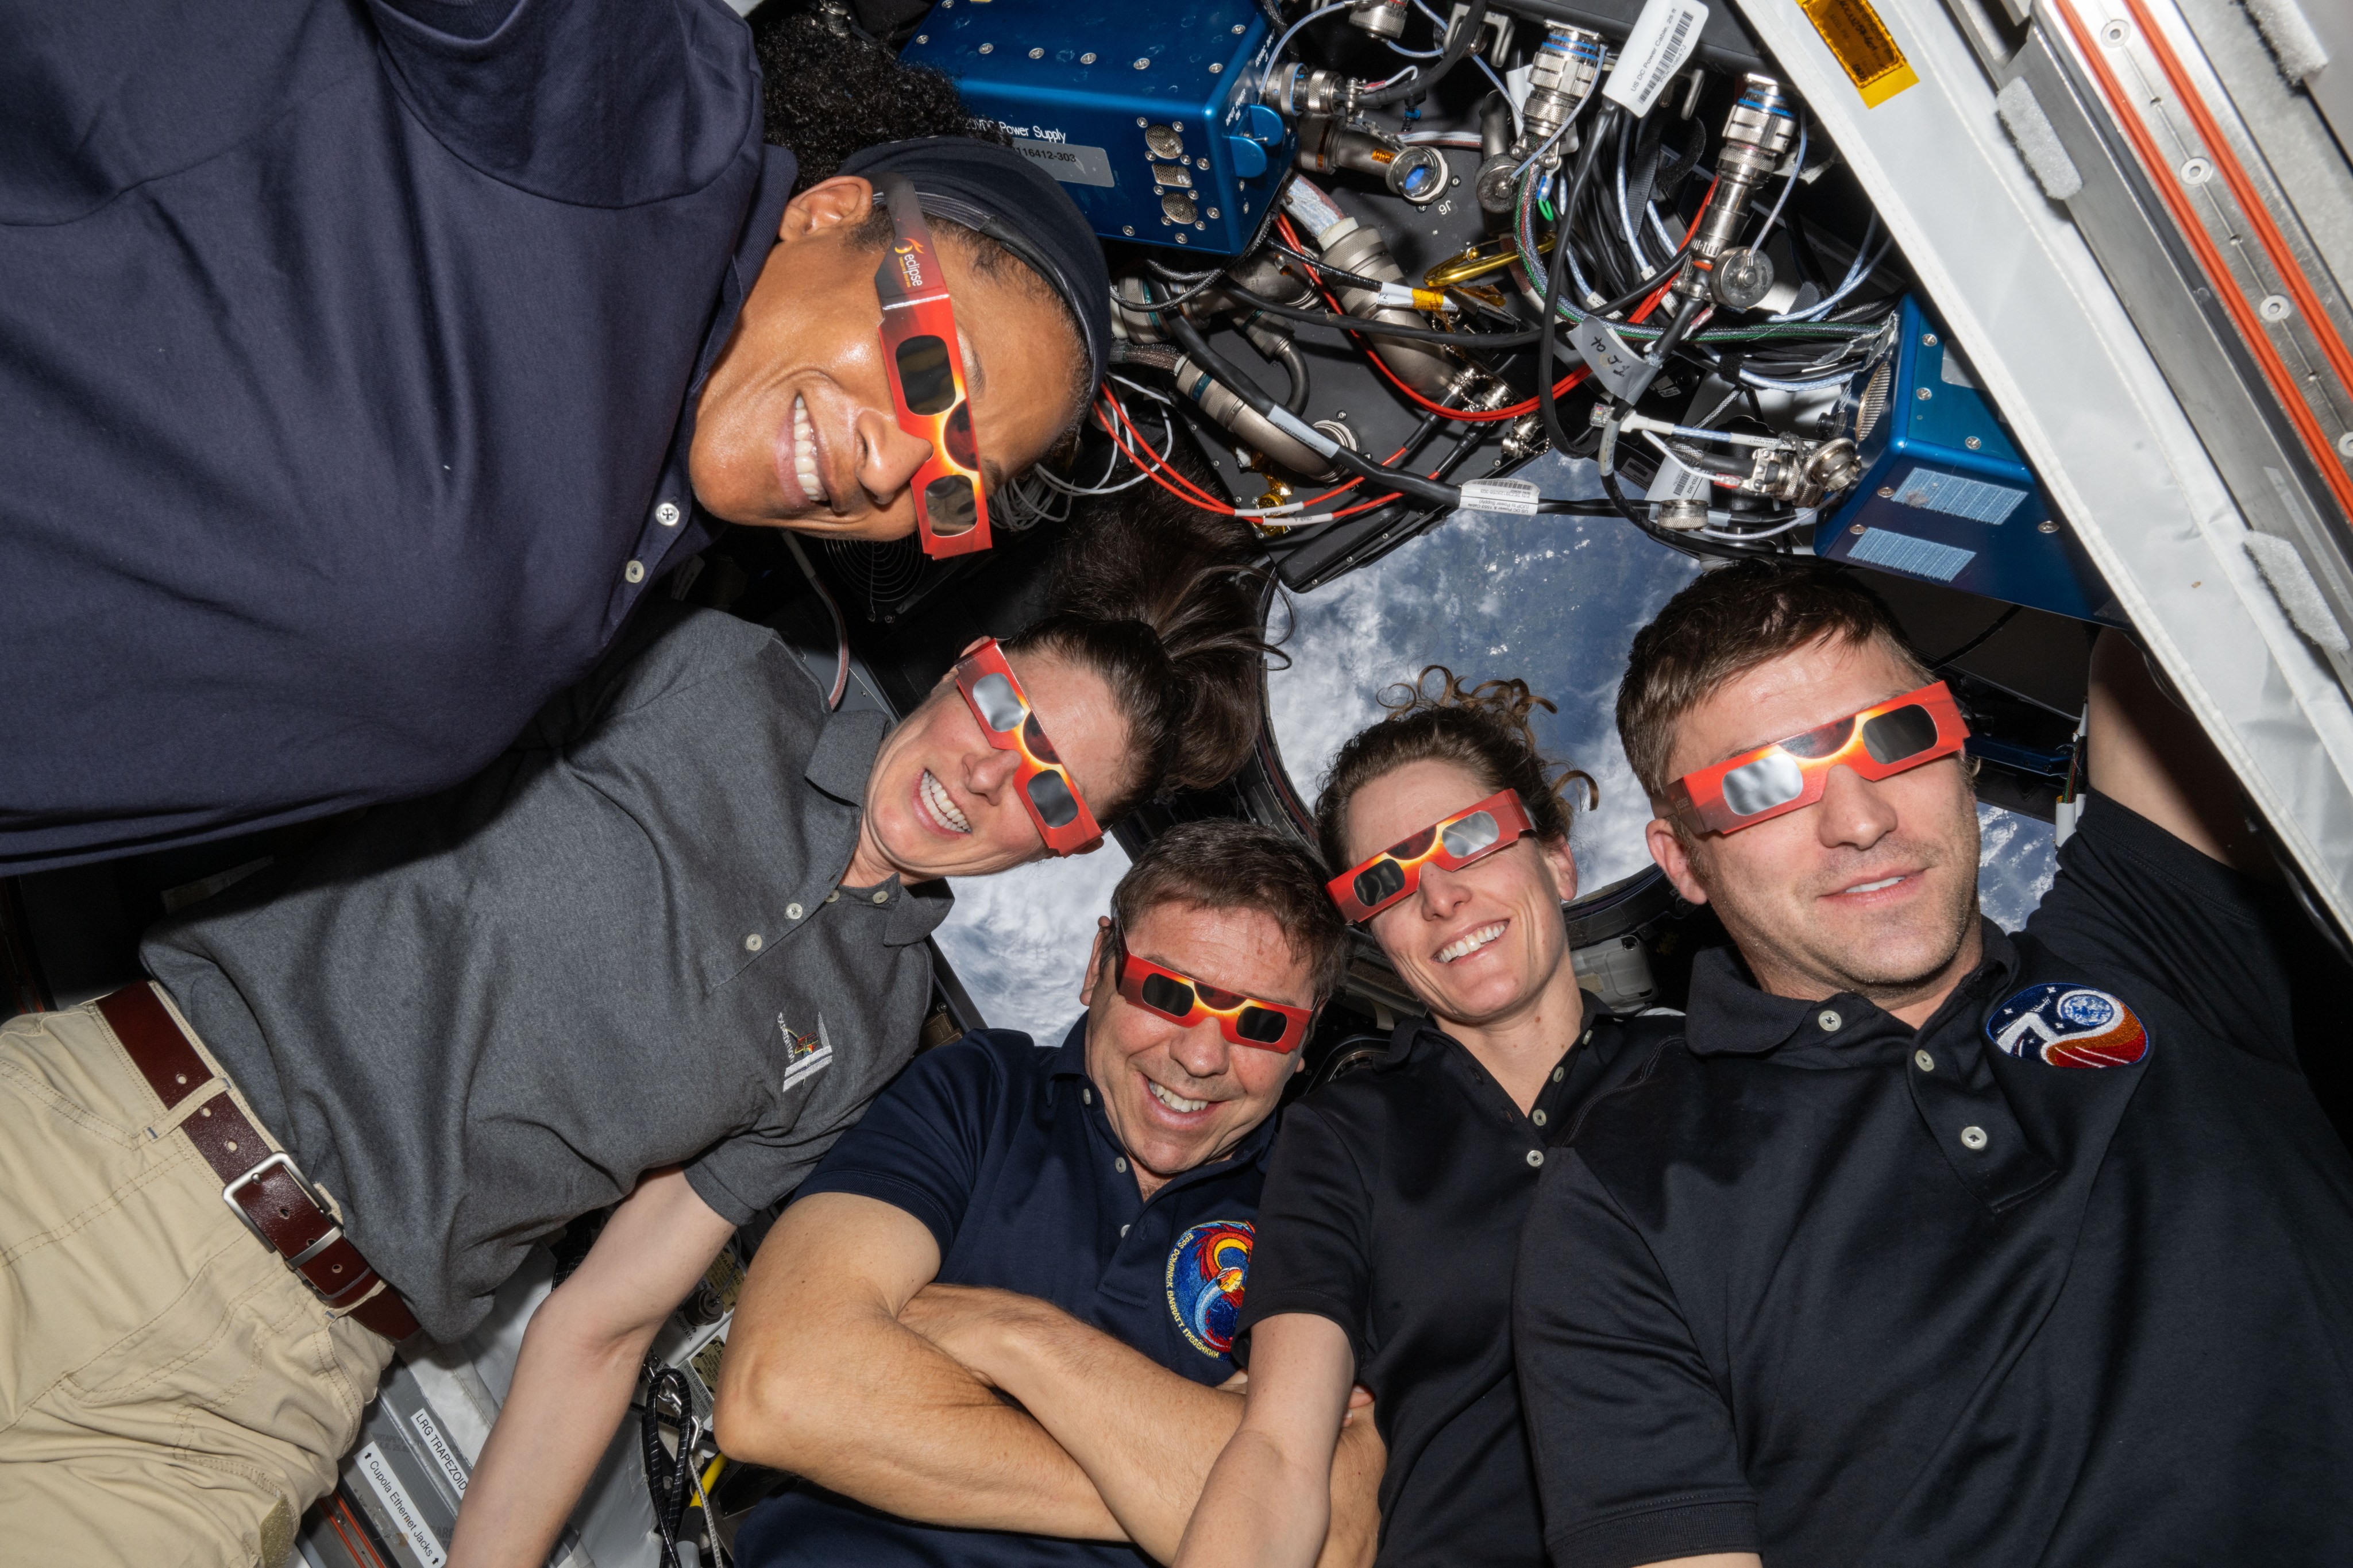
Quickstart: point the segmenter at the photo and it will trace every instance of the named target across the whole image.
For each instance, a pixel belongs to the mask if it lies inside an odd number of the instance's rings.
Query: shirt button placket
[[[681,510],[672,501],[664,500],[656,507],[654,516],[657,523],[665,528],[675,528],[681,520]]]
[[[1525,1153],[1525,1162],[1530,1168],[1539,1168],[1546,1163],[1543,1150],[1532,1149]]]

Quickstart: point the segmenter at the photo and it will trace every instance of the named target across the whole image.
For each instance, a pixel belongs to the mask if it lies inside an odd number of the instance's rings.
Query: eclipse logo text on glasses
[[[923,552],[937,558],[988,549],[991,538],[965,370],[955,322],[937,251],[913,185],[903,175],[883,174],[876,180],[893,229],[894,240],[874,277],[882,309],[881,333],[885,365],[900,428],[931,445],[931,454],[911,480]]]
[[[1419,889],[1423,868],[1431,864],[1454,871],[1509,846],[1535,830],[1516,792],[1507,788],[1398,842],[1328,882],[1327,890],[1348,921],[1360,922],[1410,896]]]
[[[1131,954],[1117,925],[1112,926],[1111,937],[1119,963],[1119,989],[1126,1001],[1180,1026],[1190,1026],[1207,1018],[1215,1018],[1225,1039],[1233,1045],[1287,1054],[1302,1041],[1313,1020],[1313,1010],[1260,999],[1207,985],[1188,975]]]
[[[1820,802],[1833,767],[1847,766],[1864,779],[1881,780],[1962,751],[1970,732],[1946,683],[1938,681],[1793,736],[1683,775],[1668,785],[1672,815],[1696,831],[1734,832]]]
[[[1049,849],[1059,858],[1090,852],[1100,847],[1103,836],[1081,795],[1073,778],[1051,744],[995,638],[985,638],[955,664],[954,678],[963,698],[992,748],[1017,752],[1020,761],[1015,781],[1023,804]]]

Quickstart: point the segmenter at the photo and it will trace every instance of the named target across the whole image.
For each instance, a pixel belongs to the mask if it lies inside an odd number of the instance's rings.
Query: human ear
[[[873,187],[870,182],[857,175],[838,175],[811,186],[789,199],[779,226],[779,241],[789,242],[804,238],[818,231],[861,222],[872,209]]]
[[[1539,849],[1545,864],[1549,870],[1560,900],[1565,903],[1575,900],[1578,885],[1577,869],[1567,839],[1540,840]]]
[[[1654,859],[1686,902],[1698,906],[1709,901],[1706,889],[1695,875],[1687,848],[1672,823],[1664,818],[1653,818],[1645,828],[1646,841]]]
[[[1079,999],[1083,1006],[1092,1006],[1096,990],[1102,977],[1104,946],[1111,924],[1109,917],[1099,917],[1098,929],[1093,939]]]

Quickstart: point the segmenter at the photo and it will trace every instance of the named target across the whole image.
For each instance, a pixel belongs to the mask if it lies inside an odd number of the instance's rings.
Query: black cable
[[[1537,334],[1536,395],[1543,426],[1555,449],[1566,451],[1571,443],[1560,417],[1554,386],[1556,336],[1552,328],[1558,319],[1558,305],[1572,236],[1571,219],[1590,181],[1601,148],[1614,128],[1620,107],[1613,102],[1606,103],[1581,152],[1567,198],[1559,210],[1556,239],[1542,300],[1541,312],[1545,326]]]
[[[1588,313],[1609,317],[1622,310],[1630,308],[1677,274],[1689,256],[1690,248],[1688,241],[1657,270],[1643,279],[1627,292]]]
[[[661,1568],[679,1568],[678,1542],[694,1459],[687,1443],[692,1407],[685,1373],[675,1367],[650,1368],[640,1427],[643,1466],[661,1543]],[[679,1410],[680,1452],[674,1459],[663,1447],[660,1436],[662,1402],[667,1395]]]
[[[1979,633],[1949,653],[1927,662],[1932,670],[1945,668],[1978,649],[2003,629],[2019,612],[2022,606],[2013,604],[2003,610]]]
[[[1409,97],[1425,97],[1469,52],[1482,29],[1489,0],[1472,0],[1466,14],[1445,43],[1444,51],[1427,74],[1417,73],[1361,94],[1356,100],[1359,109],[1368,109]]]
[[[1295,342],[1286,338],[1270,357],[1282,365],[1289,379],[1289,394],[1283,405],[1294,416],[1303,416],[1310,400],[1310,383],[1308,368]]]
[[[1543,335],[1541,327],[1500,333],[1472,333],[1398,325],[1332,311],[1289,307],[1257,294],[1230,279],[1223,287],[1237,300],[1272,315],[1351,332],[1416,341],[1435,342],[1467,350],[1520,348],[1537,341]]]
[[[1665,331],[1653,343],[1652,352],[1661,363],[1676,349],[1706,312],[1706,303],[1703,298],[1694,296],[1684,302]]]
[[[1276,239],[1270,238],[1262,242],[1265,247],[1289,257],[1311,268],[1327,279],[1335,279],[1358,287],[1377,289],[1384,286],[1383,281],[1342,269],[1296,249]]]

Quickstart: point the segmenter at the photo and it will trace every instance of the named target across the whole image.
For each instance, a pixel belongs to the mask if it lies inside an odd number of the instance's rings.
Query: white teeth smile
[[[1451,963],[1477,951],[1500,937],[1507,928],[1508,921],[1494,923],[1468,933],[1440,950],[1436,956],[1440,963]]]
[[[939,825],[957,834],[968,834],[973,831],[969,820],[956,805],[949,794],[929,770],[924,770],[919,781],[919,794],[923,804]]]
[[[807,500],[816,504],[825,504],[828,499],[818,470],[814,426],[803,398],[797,395],[793,406],[793,451],[796,479]]]
[[[1209,1102],[1206,1100],[1191,1100],[1175,1094],[1155,1081],[1147,1079],[1147,1085],[1155,1099],[1169,1108],[1181,1113],[1194,1112],[1206,1109]]]
[[[1904,877],[1900,874],[1880,880],[1853,886],[1842,890],[1843,893],[1852,894],[1868,893],[1892,887],[1902,881]]]

